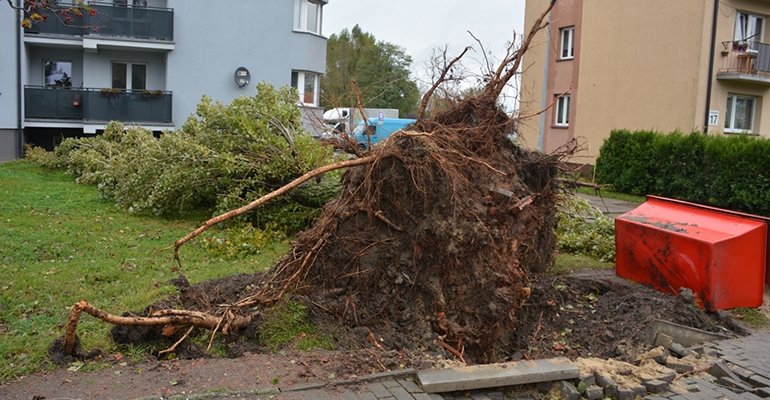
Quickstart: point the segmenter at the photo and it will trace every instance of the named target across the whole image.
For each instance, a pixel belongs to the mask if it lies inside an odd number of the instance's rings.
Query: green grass
[[[318,348],[333,350],[333,338],[320,332],[307,321],[306,305],[293,301],[285,299],[263,312],[265,321],[260,330],[260,340],[274,351],[286,346],[299,350],[311,350]]]
[[[644,203],[647,199],[643,196],[628,194],[621,193],[612,191],[610,188],[605,188],[598,192],[594,189],[587,187],[579,187],[575,189],[577,193],[581,193],[596,196],[600,196],[609,199],[613,199],[626,201],[640,203]]]
[[[763,314],[755,309],[751,308],[740,307],[733,310],[736,316],[750,325],[755,328],[762,328],[767,327],[770,323],[767,316]]]
[[[165,283],[181,274],[185,275],[191,284],[236,273],[264,270],[274,263],[288,246],[282,245],[249,258],[223,260],[215,258],[197,243],[191,242],[180,249],[182,267],[178,271],[170,250],[160,251],[194,229],[205,216],[176,219],[130,215],[119,210],[110,202],[99,198],[96,188],[75,183],[74,178],[61,172],[51,172],[23,161],[0,164],[0,274],[5,277],[0,281],[0,382],[49,368],[47,346],[62,335],[69,308],[77,301],[84,299],[106,312],[120,314],[125,311],[139,311],[176,289]],[[84,349],[100,348],[109,353],[119,350],[109,339],[108,331],[112,326],[84,314],[77,330]]]
[[[555,264],[553,269],[553,273],[559,275],[563,275],[586,269],[615,269],[615,262],[602,262],[595,258],[586,255],[578,254],[556,253]]]

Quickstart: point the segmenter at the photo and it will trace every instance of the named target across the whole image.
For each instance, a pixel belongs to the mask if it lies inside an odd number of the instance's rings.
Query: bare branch
[[[471,47],[466,47],[461,54],[454,59],[447,65],[446,65],[438,79],[433,84],[431,88],[427,91],[423,97],[417,119],[422,119],[424,115],[426,109],[431,96],[436,89],[445,79],[446,75],[453,65],[459,61],[466,53]]]

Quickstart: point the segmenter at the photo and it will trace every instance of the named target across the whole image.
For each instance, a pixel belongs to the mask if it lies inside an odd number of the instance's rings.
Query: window
[[[112,88],[141,90],[146,89],[147,65],[143,64],[112,62]]]
[[[555,114],[555,125],[564,127],[569,126],[570,98],[570,94],[566,94],[558,98],[556,103]]]
[[[761,43],[763,38],[764,22],[764,17],[758,16],[743,12],[737,12],[734,36],[734,41],[739,42],[749,42],[749,51],[758,51],[758,43]]]
[[[756,97],[732,94],[728,94],[727,101],[725,124],[725,132],[731,132],[752,133],[753,127],[753,118],[756,101]]]
[[[575,26],[560,29],[561,42],[561,46],[560,59],[572,59],[574,56],[574,36]]]
[[[71,77],[72,79],[72,63],[68,61],[44,61],[44,86],[63,86],[65,87],[72,86]]]
[[[314,73],[306,72],[299,72],[293,71],[291,79],[291,85],[299,91],[299,101],[303,104],[309,106],[317,106],[318,102],[317,89],[319,86],[319,75]]]
[[[304,31],[317,34],[321,34],[320,29],[321,23],[321,11],[322,7],[316,2],[309,0],[295,0],[294,19],[294,29],[300,31]]]

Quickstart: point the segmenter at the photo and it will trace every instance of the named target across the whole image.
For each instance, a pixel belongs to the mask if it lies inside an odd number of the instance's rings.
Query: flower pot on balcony
[[[729,55],[729,51],[727,50],[722,50],[721,53],[722,56],[725,57],[728,55]]]

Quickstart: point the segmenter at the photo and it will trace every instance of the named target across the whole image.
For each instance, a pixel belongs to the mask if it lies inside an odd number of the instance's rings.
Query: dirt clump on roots
[[[330,315],[349,328],[372,331],[376,336],[401,338],[392,343],[380,343],[388,349],[416,345],[429,349],[448,346],[476,362],[496,361],[512,344],[512,334],[517,328],[517,311],[530,294],[528,275],[546,270],[553,264],[555,245],[556,159],[523,150],[505,137],[503,129],[509,118],[493,104],[474,98],[461,104],[459,109],[416,124],[410,129],[392,136],[383,146],[373,147],[377,158],[371,164],[349,169],[343,177],[342,195],[327,204],[314,226],[298,235],[290,253],[273,268],[260,296],[274,297],[286,291],[306,297],[319,311]]]

